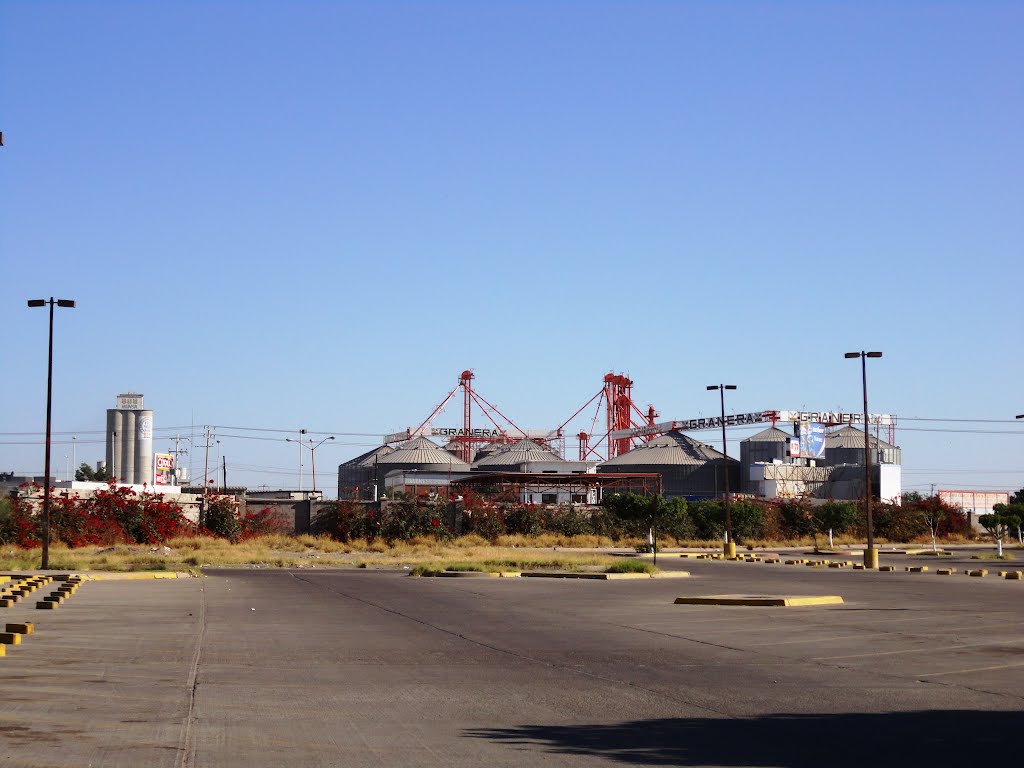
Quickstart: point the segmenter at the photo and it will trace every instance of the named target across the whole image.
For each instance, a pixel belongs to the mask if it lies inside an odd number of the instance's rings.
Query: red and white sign
[[[154,454],[154,460],[155,464],[154,481],[155,485],[171,485],[171,478],[174,468],[174,456],[170,454]]]

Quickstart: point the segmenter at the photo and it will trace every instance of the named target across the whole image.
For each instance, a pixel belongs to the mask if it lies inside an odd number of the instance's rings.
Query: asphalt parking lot
[[[663,555],[659,566],[690,571],[691,578],[621,581],[471,578],[417,579],[392,570],[212,570],[203,578],[139,581],[91,581],[56,610],[34,610],[34,601],[1,610],[5,622],[35,621],[36,630],[0,657],[0,764],[16,766],[517,766],[713,765],[734,766],[949,765],[1016,761],[1024,715],[1024,581],[936,575],[933,560],[927,573],[884,573],[760,563],[688,561]],[[842,595],[842,605],[787,608],[675,605],[676,596],[724,594]]]

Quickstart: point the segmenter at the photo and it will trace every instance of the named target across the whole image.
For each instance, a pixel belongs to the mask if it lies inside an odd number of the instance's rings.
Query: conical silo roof
[[[372,467],[379,462],[382,457],[392,453],[395,449],[389,445],[382,445],[362,455],[353,461],[357,466],[365,468]]]
[[[827,434],[825,438],[825,449],[846,448],[858,448],[863,449],[864,445],[865,434],[863,430],[850,426],[846,426],[840,430]],[[868,433],[868,444],[871,449],[893,449],[897,447]]]
[[[475,467],[513,467],[524,463],[543,462],[560,462],[564,460],[554,452],[543,447],[529,439],[523,439],[502,451],[493,452],[481,458],[475,463]]]
[[[675,465],[701,465],[711,461],[723,459],[724,455],[709,446],[694,439],[678,431],[673,430],[627,452],[602,463],[600,467]]]
[[[479,460],[485,456],[505,451],[511,448],[513,444],[505,442],[491,442],[483,444],[477,451],[476,456]]]
[[[387,455],[378,458],[377,465],[385,467],[395,465],[406,467],[418,467],[431,468],[440,467],[447,468],[453,471],[468,471],[470,466],[428,439],[421,436],[402,443],[399,447]]]
[[[741,441],[745,443],[750,442],[757,442],[764,443],[769,442],[773,443],[780,442],[788,442],[794,436],[776,427],[771,427],[755,434]]]

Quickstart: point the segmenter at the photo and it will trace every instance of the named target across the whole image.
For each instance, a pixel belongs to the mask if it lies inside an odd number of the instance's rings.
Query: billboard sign
[[[799,425],[800,456],[804,458],[819,458],[824,454],[826,429],[823,424],[815,422],[801,421]]]
[[[172,485],[172,478],[174,467],[174,456],[170,454],[154,454],[154,464],[155,468],[154,477],[154,481],[155,485]]]

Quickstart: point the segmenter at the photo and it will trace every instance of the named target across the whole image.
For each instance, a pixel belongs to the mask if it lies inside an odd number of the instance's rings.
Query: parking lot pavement
[[[29,614],[38,631],[0,658],[0,764],[71,766],[332,766],[863,765],[947,765],[1004,758],[1024,721],[1024,612],[1020,582],[741,563],[689,561],[690,579],[609,582],[520,579],[415,579],[396,572],[296,570],[211,570],[206,578],[151,582],[92,582],[54,612],[8,609],[7,622]],[[775,609],[674,605],[675,596],[713,593],[841,594],[843,605]]]

